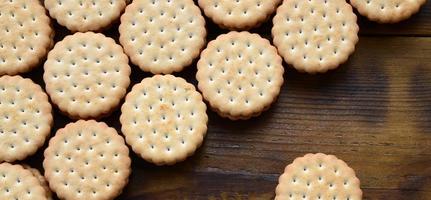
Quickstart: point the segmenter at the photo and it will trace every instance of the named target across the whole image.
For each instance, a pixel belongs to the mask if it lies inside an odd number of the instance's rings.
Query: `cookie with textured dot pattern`
[[[361,15],[365,16],[369,19],[381,23],[395,23],[406,19],[410,17],[414,14],[418,12],[420,8],[427,0],[350,0],[351,5],[357,9]]]
[[[39,147],[43,145],[46,138],[49,134],[51,129],[53,119],[52,114],[52,109],[47,96],[39,86],[29,79],[25,79],[19,76],[11,76],[5,75],[0,78],[0,162],[5,161],[10,162],[23,159],[30,155],[34,154]]]
[[[232,30],[247,30],[254,27],[258,26],[268,19],[275,10],[281,1],[282,0],[199,0],[198,3],[206,15],[222,28],[226,28]]]
[[[134,1],[127,7],[125,12],[121,18],[121,23],[119,29],[120,35],[119,39],[126,53],[134,64],[140,67],[142,70],[156,74],[167,74],[180,71],[185,67],[191,64],[194,59],[198,56],[205,43],[206,32],[205,25],[205,21],[199,9],[192,0],[145,0],[141,1]]]
[[[45,6],[48,10],[52,18],[56,19],[58,23],[64,26],[68,29],[74,32],[98,31],[107,27],[111,24],[117,19],[126,6],[126,0],[45,0],[44,2]]]
[[[20,165],[14,165],[7,163],[0,163],[0,195],[2,200],[48,200],[48,197],[46,196],[46,192],[43,187],[40,183],[38,179],[33,175],[31,171],[25,169]]]
[[[229,118],[233,120],[240,119],[246,119],[258,115],[263,111],[269,108],[272,103],[277,97],[283,82],[283,77],[284,69],[282,65],[282,59],[277,53],[276,48],[271,45],[269,41],[260,37],[259,35],[246,32],[232,32],[219,36],[208,44],[207,48],[202,53],[197,65],[198,70],[196,76],[199,88],[202,93],[204,98],[219,115]]]
[[[307,154],[303,157],[297,158],[290,164],[286,167],[284,173],[280,176],[278,185],[276,189],[276,200],[295,199],[314,199],[331,200],[335,199],[352,200],[362,200],[362,192],[360,188],[360,181],[356,176],[354,170],[349,167],[345,162],[332,155],[327,155],[320,153],[315,154]]]
[[[201,95],[197,92],[192,84],[187,83],[184,79],[175,77],[171,75],[155,75],[154,77],[146,78],[140,83],[134,86],[131,92],[127,95],[126,100],[122,107],[122,113],[120,119],[122,126],[122,131],[126,138],[126,142],[131,146],[134,151],[147,161],[160,165],[169,165],[183,160],[194,153],[197,148],[201,145],[207,130],[207,124],[208,118],[206,112],[206,106],[203,101]]]
[[[30,167],[32,166],[26,165],[25,164],[21,166],[23,167],[23,168],[30,171],[31,172],[33,176],[37,178],[40,184],[43,188],[45,191],[45,195],[46,193],[47,200],[53,200],[52,195],[52,193],[50,189],[47,181],[44,176],[40,173],[38,169],[34,168]]]
[[[335,68],[346,61],[351,53],[355,50],[355,46],[358,40],[358,34],[359,28],[357,24],[357,18],[353,11],[351,6],[344,0],[292,0],[288,1],[284,1],[281,6],[277,9],[277,13],[273,20],[274,25],[272,29],[273,41],[279,52],[286,62],[301,72],[315,73],[319,72],[322,73]]]
[[[20,73],[27,72],[34,68],[46,55],[53,43],[54,32],[50,24],[50,20],[46,13],[44,8],[38,0],[0,0],[0,20],[1,24],[0,29],[0,75],[8,74],[13,75]]]
[[[50,188],[56,193],[59,198],[67,200],[76,199],[96,200],[103,199],[113,199],[120,194],[127,183],[131,171],[130,167],[131,163],[128,147],[124,144],[124,139],[119,135],[115,129],[108,127],[105,123],[92,120],[86,121],[80,120],[76,122],[68,124],[65,128],[58,130],[55,135],[50,141],[48,147],[45,151],[43,165],[45,172],[45,176],[49,183]]]
[[[65,38],[56,44],[54,48],[49,52],[47,61],[44,66],[45,71],[43,77],[46,84],[46,89],[53,103],[57,105],[60,110],[72,118],[98,118],[110,114],[118,105],[125,94],[130,81],[130,77],[131,70],[128,64],[128,58],[124,53],[120,45],[116,44],[114,40],[99,33],[90,32],[84,33],[78,33],[65,37]]]

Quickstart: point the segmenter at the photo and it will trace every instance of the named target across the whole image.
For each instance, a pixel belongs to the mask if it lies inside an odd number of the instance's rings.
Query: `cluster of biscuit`
[[[62,199],[112,199],[119,195],[129,179],[131,162],[127,144],[144,159],[158,165],[169,165],[183,160],[194,153],[202,143],[207,130],[206,101],[212,109],[221,116],[234,120],[251,118],[268,109],[279,93],[283,82],[283,59],[298,70],[310,73],[324,72],[337,67],[348,59],[358,40],[358,26],[351,6],[344,0],[285,0],[280,6],[281,0],[197,0],[204,14],[221,27],[233,31],[219,36],[204,48],[206,35],[205,20],[198,6],[191,0],[136,0],[127,6],[126,0],[44,0],[44,6],[37,0],[1,0],[0,5],[0,89],[0,164],[0,193],[1,199],[51,199],[50,188]],[[354,171],[336,157],[322,154],[307,154],[286,167],[276,191],[276,199],[362,199],[362,193]],[[407,18],[417,11],[425,0],[350,0],[351,4],[362,14],[378,22],[396,22]],[[43,165],[45,172],[43,177],[36,169],[6,163],[21,160],[34,153],[43,145],[51,130],[53,121],[52,108],[48,98],[64,114],[77,121],[57,130],[45,151]],[[246,31],[266,21],[277,8],[272,33],[274,46],[266,39]],[[196,77],[200,93],[184,79],[170,75],[160,75],[181,71],[199,57]],[[125,96],[125,101],[121,107],[121,130],[125,139],[114,129],[94,120],[109,115],[118,107]],[[29,71],[37,65],[44,60],[44,79],[47,95],[39,85],[16,74]],[[144,71],[157,74],[133,86],[130,92],[126,95],[130,82],[131,70],[129,60]],[[74,33],[68,36],[53,46],[54,31],[45,8],[51,17]],[[107,28],[121,16],[119,44],[111,38],[96,32]]]

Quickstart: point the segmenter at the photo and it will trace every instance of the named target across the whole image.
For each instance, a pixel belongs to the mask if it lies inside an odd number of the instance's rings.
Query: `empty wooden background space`
[[[431,199],[431,0],[422,7],[420,13],[401,23],[390,25],[379,25],[359,16],[360,39],[355,52],[344,65],[334,71],[319,75],[310,75],[299,73],[286,64],[285,83],[278,99],[269,110],[258,117],[245,121],[231,121],[220,117],[209,110],[209,129],[203,146],[190,158],[173,166],[159,167],[146,162],[131,152],[133,169],[128,185],[118,200],[158,199],[273,199],[279,175],[283,172],[285,166],[295,158],[310,152],[322,152],[328,154],[333,154],[347,162],[356,172],[360,180],[365,199]],[[36,154],[23,161],[42,170],[43,151],[47,143]],[[71,121],[55,109],[55,124],[51,134]],[[194,63],[183,72],[174,74],[183,77],[195,84],[196,63]],[[151,75],[132,65],[132,85]],[[226,32],[207,20],[208,41],[220,34]],[[35,70],[24,75],[44,86],[42,79],[43,69],[42,65]],[[102,119],[120,132],[119,111],[116,111],[112,116]],[[272,22],[268,21],[262,27],[251,30],[269,39]],[[62,27],[55,24],[57,42],[69,33]],[[118,40],[117,24],[103,33]]]

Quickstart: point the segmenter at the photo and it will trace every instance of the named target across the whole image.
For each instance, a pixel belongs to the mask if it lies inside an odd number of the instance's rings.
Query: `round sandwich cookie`
[[[314,199],[331,200],[335,199],[352,200],[362,200],[362,192],[360,188],[360,181],[356,176],[354,170],[349,167],[345,162],[332,155],[327,155],[320,153],[315,154],[307,154],[303,157],[297,158],[290,164],[286,167],[284,173],[280,176],[278,185],[276,189],[276,200],[295,199]]]
[[[59,24],[64,26],[68,29],[74,32],[98,31],[107,27],[117,20],[122,12],[126,6],[126,1],[124,0],[63,0],[45,0],[44,2],[45,6],[48,10],[52,18],[56,19]]]
[[[40,173],[38,169],[33,168],[30,166],[25,164],[21,166],[23,167],[23,168],[30,171],[34,177],[36,177],[40,184],[43,188],[45,192],[47,199],[48,200],[53,200],[52,195],[52,193],[50,189],[47,181],[44,176]]]
[[[206,15],[222,28],[226,28],[232,30],[247,30],[258,26],[268,19],[275,10],[282,0],[216,0],[198,0],[198,3]]]
[[[52,113],[52,109],[47,96],[39,86],[29,79],[25,79],[19,76],[5,76],[0,77],[0,162],[12,162],[17,160],[21,160],[35,153],[39,147],[43,145],[47,136],[49,135],[52,125],[53,120]]]
[[[426,0],[350,0],[351,5],[357,9],[361,15],[365,16],[369,19],[381,23],[395,23],[407,19],[419,11],[420,7],[425,4]]]
[[[47,194],[45,190],[37,178],[33,175],[31,171],[25,169],[20,165],[14,165],[7,163],[0,163],[0,196],[2,200],[48,200]]]
[[[131,70],[128,64],[128,58],[124,53],[120,45],[116,44],[114,40],[99,33],[88,32],[86,33],[77,33],[65,37],[62,41],[58,42],[50,52],[44,66],[45,71],[43,77],[46,84],[46,89],[53,103],[57,105],[60,110],[71,118],[78,118],[82,119],[93,118],[99,118],[110,114],[118,105],[125,94],[130,82],[130,77]]]
[[[196,91],[194,86],[183,79],[175,77],[171,75],[156,75],[152,77],[143,79],[141,83],[135,85],[130,93],[126,96],[126,100],[121,109],[122,113],[120,119],[122,130],[127,142],[137,154],[147,161],[159,165],[170,165],[185,160],[188,156],[192,155],[195,151],[202,143],[207,130],[207,124],[208,118],[206,112],[206,107],[199,92]]]
[[[55,192],[60,199],[71,200],[77,199],[98,200],[113,199],[120,194],[127,183],[131,171],[130,167],[131,161],[128,148],[125,144],[123,139],[114,128],[108,127],[105,123],[92,120],[86,121],[81,120],[69,124],[64,128],[60,129],[50,141],[48,147],[45,151],[43,165],[45,172],[45,176],[49,183],[50,188]]]
[[[227,117],[233,120],[244,119],[259,115],[263,111],[269,108],[272,103],[277,97],[283,82],[283,77],[284,69],[282,65],[282,59],[277,53],[276,48],[272,46],[268,40],[262,38],[257,34],[253,34],[246,32],[231,32],[219,36],[208,44],[207,48],[202,53],[197,65],[198,70],[196,76],[199,88],[202,93],[204,98],[216,112],[223,117]]]
[[[50,20],[46,13],[44,8],[38,0],[1,0],[0,5],[0,75],[8,74],[11,75],[15,75],[19,73],[27,72],[37,66],[46,55],[53,43],[54,32],[50,24]]]
[[[357,24],[357,18],[353,11],[351,6],[344,0],[294,0],[290,1],[283,1],[283,4],[277,9],[277,13],[273,20],[274,25],[272,29],[273,41],[280,54],[288,64],[290,64],[299,71],[310,73],[322,73],[335,68],[346,61],[351,53],[355,50],[355,46],[358,41],[358,34],[359,28]]]
[[[198,56],[205,43],[206,32],[205,25],[205,21],[198,7],[194,4],[193,0],[165,0],[161,1],[151,0],[134,1],[127,7],[125,12],[121,17],[121,23],[119,27],[120,36],[119,40],[125,51],[135,65],[139,66],[141,70],[157,74],[167,74],[180,71],[185,67],[191,64],[194,59]]]

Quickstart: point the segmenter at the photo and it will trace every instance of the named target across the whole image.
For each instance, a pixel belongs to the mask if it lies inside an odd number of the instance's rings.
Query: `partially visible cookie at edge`
[[[52,193],[49,187],[49,185],[45,177],[41,174],[39,170],[28,165],[24,164],[23,163],[23,168],[30,171],[33,175],[33,176],[37,178],[40,184],[44,189],[46,194],[47,200],[53,200]]]
[[[0,76],[5,74],[12,75],[27,72],[36,67],[47,54],[53,43],[54,31],[51,27],[50,19],[46,14],[45,8],[42,6],[38,0],[4,0],[0,2],[0,21],[2,25],[0,29]]]
[[[81,199],[90,200],[100,200],[113,199],[119,195],[128,182],[128,178],[131,172],[131,160],[129,156],[129,150],[123,139],[114,128],[109,127],[105,123],[92,120],[85,121],[80,119],[79,121],[67,124],[65,127],[58,130],[53,138],[50,139],[49,144],[44,153],[43,167],[45,171],[45,176],[49,183],[50,188],[55,192],[60,199],[69,200]]]
[[[282,63],[282,59],[277,53],[276,48],[272,46],[268,40],[264,39],[257,34],[252,34],[248,32],[232,32],[218,36],[215,40],[209,42],[208,46],[202,53],[197,65],[198,70],[196,76],[198,83],[198,88],[202,93],[204,98],[217,113],[223,117],[227,117],[233,120],[242,119],[247,119],[259,115],[268,108],[277,98],[284,80],[283,78],[284,70]]]
[[[44,65],[44,70],[43,78],[46,84],[46,89],[53,103],[64,113],[70,117],[76,119],[100,118],[108,115],[117,108],[122,98],[123,98],[130,83],[130,77],[131,70],[128,64],[128,58],[124,53],[122,47],[116,43],[112,38],[104,36],[103,34],[90,32],[82,33],[79,32],[72,35],[67,36],[61,41],[57,43],[53,49],[49,52],[47,60]]]
[[[358,35],[359,27],[357,24],[357,18],[353,11],[351,6],[344,0],[291,0],[284,1],[278,9],[273,21],[272,35],[274,44],[285,61],[296,69],[301,72],[313,73],[323,73],[338,67],[343,63],[347,61],[348,57],[354,52],[356,43],[358,42]]]
[[[426,0],[350,0],[350,4],[358,10],[360,14],[364,16],[373,21],[381,23],[396,23],[409,18],[414,14],[417,13],[422,5],[425,4]]]
[[[29,79],[18,76],[11,76],[5,75],[0,78],[0,162],[4,161],[11,162],[24,159],[36,152],[38,148],[42,146],[50,132],[53,123],[52,108],[47,96],[40,86]]]
[[[202,143],[207,131],[207,127],[208,117],[206,113],[206,106],[202,99],[202,97],[192,84],[188,83],[183,79],[169,75],[156,75],[152,77],[144,79],[133,87],[131,92],[127,95],[126,100],[122,107],[122,113],[120,119],[123,134],[125,135],[126,141],[136,153],[146,160],[157,165],[170,165],[184,160],[189,156],[191,156]]]
[[[24,169],[21,165],[15,164],[4,163],[0,163],[0,196],[2,200],[17,200],[15,199],[24,200],[48,200],[46,192],[43,187],[40,183],[38,179],[33,175],[31,171]]]
[[[144,1],[134,1],[126,8],[125,12],[121,17],[121,23],[119,27],[120,38],[119,39],[126,53],[130,58],[132,63],[138,66],[141,70],[155,74],[168,74],[180,71],[191,64],[193,60],[197,57],[204,46],[206,36],[205,21],[198,6],[191,0],[153,1],[146,0]]]
[[[74,32],[98,31],[107,27],[117,20],[122,12],[126,6],[126,0],[87,0],[83,1],[71,0],[45,0],[44,2],[45,6],[48,10],[52,18],[56,19],[58,23],[64,26],[68,29]]]
[[[326,155],[322,153],[318,153],[316,154],[306,154],[305,156],[296,158],[293,162],[286,167],[284,173],[280,176],[278,184],[276,188],[276,195],[275,200],[296,199],[316,199],[329,200],[337,199],[358,200],[362,200],[362,191],[360,188],[360,182],[353,169],[348,166],[345,162],[332,155]]]
[[[247,30],[258,26],[268,19],[275,10],[282,0],[216,0],[198,0],[199,5],[207,16],[222,28],[226,28],[232,30]]]

